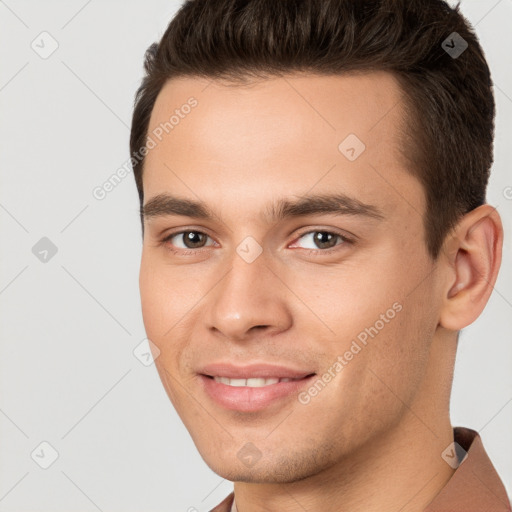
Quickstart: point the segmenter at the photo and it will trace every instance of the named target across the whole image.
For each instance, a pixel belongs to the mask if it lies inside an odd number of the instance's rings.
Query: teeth
[[[236,387],[242,387],[246,385],[246,380],[244,379],[226,379],[228,380],[227,384]]]
[[[279,382],[287,382],[299,379],[283,378],[260,378],[238,379],[230,379],[226,377],[220,377],[214,376],[214,380],[221,383],[235,387],[262,387],[275,384]]]

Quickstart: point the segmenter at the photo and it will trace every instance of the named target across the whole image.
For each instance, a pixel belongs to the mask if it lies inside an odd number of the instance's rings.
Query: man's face
[[[149,135],[178,110],[182,113],[178,122],[147,155],[143,180],[145,205],[163,194],[200,203],[213,214],[210,219],[193,216],[197,209],[173,215],[165,201],[147,211],[140,277],[143,316],[147,336],[161,351],[155,362],[165,389],[205,461],[215,472],[232,481],[284,482],[298,480],[363,452],[364,444],[397,433],[411,417],[406,410],[432,412],[429,350],[438,324],[440,296],[436,270],[426,251],[422,221],[426,200],[421,184],[409,174],[400,152],[401,98],[396,80],[385,72],[355,76],[292,76],[262,81],[245,88],[191,77],[168,81],[158,97],[150,120]],[[354,200],[349,206],[339,203],[338,211],[284,209],[285,216],[272,216],[271,205],[342,194]],[[292,382],[242,381],[218,382],[214,377],[280,377],[297,377]],[[181,109],[192,96],[198,101],[194,109]],[[356,213],[356,202],[370,205],[365,212]]]

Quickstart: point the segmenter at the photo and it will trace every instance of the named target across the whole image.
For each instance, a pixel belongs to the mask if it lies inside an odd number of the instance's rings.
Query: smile
[[[267,410],[272,410],[271,406],[282,406],[287,400],[295,404],[297,395],[308,386],[316,374],[311,374],[301,377],[271,377],[231,378],[220,376],[212,376],[203,374],[199,375],[202,391],[215,405],[227,410],[243,412],[257,412]]]
[[[217,382],[224,384],[235,387],[246,387],[257,388],[264,387],[282,382],[290,382],[296,380],[301,380],[298,378],[293,379],[291,378],[249,378],[245,379],[241,378],[233,378],[214,376],[213,379]]]

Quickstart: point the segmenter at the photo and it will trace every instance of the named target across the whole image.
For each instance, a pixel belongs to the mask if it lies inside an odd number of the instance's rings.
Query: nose
[[[237,254],[230,260],[232,264],[230,269],[213,289],[208,302],[208,310],[205,316],[208,329],[231,340],[238,341],[247,341],[251,338],[271,335],[288,329],[292,324],[292,316],[288,301],[290,297],[290,292],[279,276],[279,271],[271,269],[263,252],[257,259],[249,263]]]

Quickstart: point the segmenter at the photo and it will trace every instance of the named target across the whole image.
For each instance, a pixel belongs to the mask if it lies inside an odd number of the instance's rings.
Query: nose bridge
[[[267,267],[268,259],[262,249],[258,249],[253,240],[243,240],[234,252],[230,261],[231,265],[229,270],[220,281],[216,287],[209,304],[209,311],[207,316],[208,328],[222,332],[226,337],[234,339],[241,339],[247,336],[250,329],[257,326],[273,330],[286,328],[291,319],[278,283],[272,271]]]

